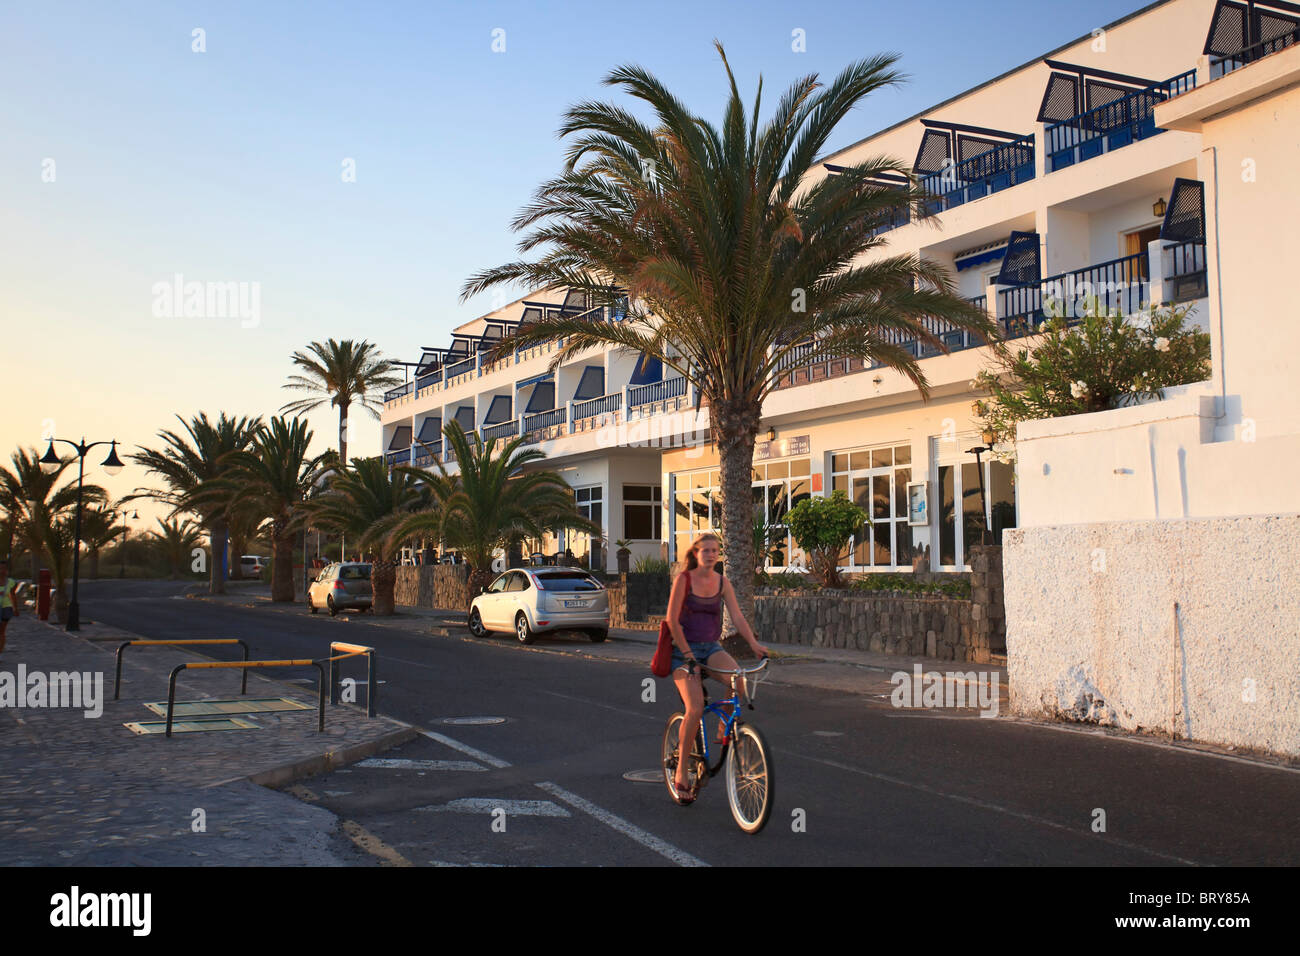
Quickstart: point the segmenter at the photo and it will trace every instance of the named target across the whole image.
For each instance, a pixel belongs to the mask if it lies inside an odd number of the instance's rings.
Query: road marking
[[[495,868],[504,867],[506,864],[489,863],[472,861],[463,863],[433,860],[428,863],[432,867],[461,868]]]
[[[397,758],[370,758],[359,762],[356,766],[361,767],[391,769],[437,770],[455,771],[486,772],[487,768],[472,761],[421,760]]]
[[[701,867],[710,865],[627,821],[558,786],[552,782],[542,782],[535,785],[575,808],[588,814],[628,837],[681,866]]]
[[[496,768],[506,768],[512,766],[508,762],[492,756],[437,732],[427,731],[419,731],[422,735],[468,755],[481,762]]]
[[[540,691],[545,694],[605,709],[662,723],[662,717],[602,703],[597,701],[547,690]]]
[[[341,828],[347,837],[357,846],[364,851],[380,859],[382,866],[410,867],[414,865],[398,851],[370,833],[357,823],[345,820],[341,822]]]
[[[813,757],[798,752],[782,750],[783,755],[796,757],[943,798],[999,813],[1097,842],[1101,842],[1144,853],[1177,863],[1193,866],[1201,866],[1198,862],[1167,854],[1109,836],[1099,837],[1084,827],[1066,825],[1027,813],[978,799],[950,793],[922,784],[866,770],[831,760]]]
[[[487,798],[460,798],[443,805],[432,805],[414,808],[416,811],[435,812],[480,813],[493,814],[503,810],[507,816],[536,816],[569,818],[571,814],[551,801],[510,800]]]

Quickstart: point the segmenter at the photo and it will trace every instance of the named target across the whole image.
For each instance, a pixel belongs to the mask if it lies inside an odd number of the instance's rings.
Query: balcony
[[[628,386],[628,403],[630,408],[661,402],[684,395],[686,391],[686,379],[681,376],[647,384]]]
[[[519,423],[516,419],[496,424],[483,426],[479,432],[481,439],[485,443],[494,439],[510,440],[519,436]]]
[[[443,370],[440,368],[417,378],[415,384],[415,389],[417,393],[427,387],[440,383],[443,379]]]
[[[581,402],[572,403],[572,413],[573,421],[592,418],[605,414],[616,412],[621,408],[622,392],[617,392]]]
[[[411,393],[415,387],[414,383],[409,381],[401,385],[389,390],[385,392],[383,397],[385,403],[391,402]]]
[[[390,467],[395,465],[406,464],[410,462],[410,447],[406,448],[388,451],[384,453],[385,463]]]
[[[925,204],[927,212],[933,215],[1035,178],[1034,135],[1030,134],[979,154],[921,179],[921,188],[936,197]]]
[[[1195,87],[1196,71],[1192,70],[1142,90],[1135,91],[1112,102],[1084,112],[1064,121],[1045,127],[1046,168],[1049,173],[1077,164],[1166,131],[1156,126],[1153,112],[1156,105]]]
[[[1094,304],[1099,310],[1120,312],[1127,315],[1137,312],[1150,303],[1150,274],[1147,252],[1142,252],[1044,279],[1036,283],[1003,288],[998,293],[997,314],[1002,333],[1008,339],[1032,334],[1050,316],[1064,317],[1068,320],[1080,320]]]
[[[1163,278],[1165,286],[1165,298],[1172,303],[1182,303],[1204,298],[1208,295],[1208,285],[1206,261],[1206,246],[1204,240],[1190,240],[1166,246],[1162,251]]]
[[[1214,80],[1243,67],[1263,57],[1300,43],[1300,28],[1269,40],[1262,41],[1231,54],[1210,58],[1210,79]]]

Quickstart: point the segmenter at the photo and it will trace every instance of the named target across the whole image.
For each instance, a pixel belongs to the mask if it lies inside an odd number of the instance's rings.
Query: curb
[[[372,741],[356,744],[341,750],[334,750],[290,764],[253,774],[243,778],[257,785],[275,789],[282,788],[304,778],[335,770],[413,740],[420,734],[414,726],[404,724],[401,728]],[[220,786],[229,781],[208,786]]]

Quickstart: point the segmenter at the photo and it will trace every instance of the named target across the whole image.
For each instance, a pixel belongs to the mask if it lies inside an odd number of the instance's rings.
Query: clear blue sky
[[[564,109],[579,100],[613,95],[599,81],[613,65],[639,62],[700,114],[718,116],[726,85],[711,40],[721,39],[744,91],[762,74],[769,104],[796,76],[832,75],[852,60],[884,51],[900,52],[909,83],[876,96],[842,125],[834,146],[846,145],[1135,10],[1141,0],[885,3],[855,2],[790,3],[59,3],[8,4],[0,14],[0,292],[3,456],[18,444],[36,444],[48,418],[62,437],[117,437],[133,447],[196,411],[272,415],[289,396],[281,389],[293,350],[327,337],[368,337],[392,357],[414,359],[420,345],[445,345],[451,328],[490,307],[485,298],[460,304],[458,291],[468,275],[514,257],[509,222],[537,185],[559,169],[561,148],[554,131]],[[188,280],[260,283],[260,322],[247,329],[236,319],[155,317],[152,287],[179,273]],[[358,420],[356,452],[378,449],[378,425]],[[319,451],[333,439],[329,412],[312,415]],[[133,467],[108,485],[118,494],[145,480]],[[192,52],[194,28],[205,30],[206,53]],[[505,52],[492,52],[493,29],[505,30]],[[356,182],[341,181],[344,160],[355,160]],[[806,52],[791,51],[795,29],[806,32]]]

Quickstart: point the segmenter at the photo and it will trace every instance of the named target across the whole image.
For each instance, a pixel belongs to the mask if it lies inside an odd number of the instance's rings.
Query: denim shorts
[[[719,642],[688,642],[692,652],[699,663],[703,665],[716,653],[725,650]],[[686,666],[687,659],[674,643],[672,657],[672,668],[675,669]]]
[[[7,607],[0,609],[0,622],[6,622],[12,618],[14,614],[14,609]]]

